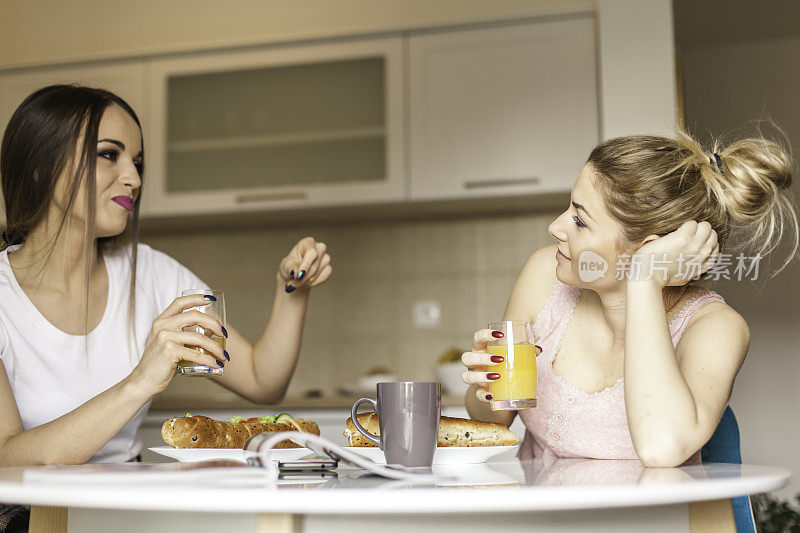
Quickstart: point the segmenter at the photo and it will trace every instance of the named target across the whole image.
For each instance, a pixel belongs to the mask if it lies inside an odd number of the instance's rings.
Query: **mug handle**
[[[362,403],[369,403],[377,414],[378,409],[376,400],[368,397],[364,397],[357,400],[353,405],[351,409],[351,420],[356,428],[363,436],[382,449],[381,438],[369,432],[359,423],[357,418],[358,408]]]

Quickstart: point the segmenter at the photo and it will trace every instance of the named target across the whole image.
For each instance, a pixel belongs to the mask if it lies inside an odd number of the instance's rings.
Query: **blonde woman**
[[[519,414],[527,430],[520,456],[541,458],[580,457],[611,459],[639,459],[648,467],[670,467],[700,460],[700,450],[714,433],[729,399],[734,381],[747,353],[751,334],[746,321],[715,292],[696,285],[692,279],[712,268],[719,253],[728,251],[729,236],[737,232],[746,244],[760,243],[744,257],[752,276],[753,256],[768,254],[784,231],[794,234],[792,258],[797,250],[797,218],[787,193],[792,182],[792,159],[778,144],[762,139],[747,139],[707,152],[687,134],[676,137],[636,136],[611,139],[594,148],[572,189],[570,205],[548,228],[557,243],[537,251],[528,260],[513,289],[504,318],[534,321],[535,342],[538,346],[539,395],[537,408],[518,411],[490,411],[487,385],[499,376],[485,369],[495,363],[485,349],[494,332],[485,329],[475,333],[472,351],[463,354],[466,382],[472,384],[465,401],[472,418],[509,424]],[[580,269],[582,257],[607,263],[606,274],[596,279]],[[729,276],[740,266],[733,260]]]
[[[135,435],[153,396],[166,388],[175,375],[180,359],[225,369],[218,383],[258,403],[277,402],[283,397],[296,364],[310,289],[327,280],[332,271],[325,245],[309,237],[300,241],[281,262],[275,275],[277,291],[264,332],[254,346],[229,324],[226,329],[210,316],[188,309],[208,303],[202,295],[178,297],[183,289],[208,287],[188,269],[162,253],[138,242],[138,213],[144,166],[142,133],[136,114],[123,100],[104,90],[60,84],[44,88],[29,96],[14,113],[4,134],[0,162],[7,220],[0,256],[0,435],[0,466],[135,461],[143,445]],[[226,351],[200,333],[181,331],[184,326],[200,325],[227,339]],[[202,346],[210,355],[185,347]]]

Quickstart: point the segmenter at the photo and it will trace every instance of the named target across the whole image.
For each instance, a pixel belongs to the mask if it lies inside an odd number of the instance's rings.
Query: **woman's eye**
[[[116,162],[118,153],[114,150],[105,150],[107,151],[102,151],[98,153],[98,157],[101,157],[113,162]]]
[[[586,224],[582,222],[580,218],[576,215],[572,217],[576,225],[580,228],[586,228],[587,226]]]

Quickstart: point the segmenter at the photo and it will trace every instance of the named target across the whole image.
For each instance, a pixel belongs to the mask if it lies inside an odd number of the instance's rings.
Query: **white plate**
[[[235,448],[228,449],[206,448],[188,448],[186,449],[174,448],[167,446],[149,448],[150,451],[175,459],[181,462],[195,462],[216,459],[228,459],[244,461],[247,456],[253,454],[253,452],[245,452],[244,450]],[[272,451],[271,456],[273,459],[285,461],[292,461],[315,453],[305,448],[288,448],[286,449],[277,449]]]
[[[492,457],[502,453],[517,449],[518,445],[511,446],[460,447],[438,447],[434,455],[433,465],[468,464],[483,463]],[[385,458],[383,453],[378,447],[345,447],[345,449],[361,455],[381,464],[385,464]]]

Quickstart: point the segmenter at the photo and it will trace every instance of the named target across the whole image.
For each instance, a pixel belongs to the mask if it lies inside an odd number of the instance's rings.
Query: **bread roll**
[[[178,417],[166,420],[162,426],[161,433],[164,442],[174,448],[242,448],[247,440],[254,435],[269,431],[277,432],[286,431],[300,431],[320,435],[319,426],[314,422],[309,420],[295,419],[279,423],[243,422],[225,422],[203,417],[192,417]],[[288,440],[277,444],[274,448],[297,448],[302,447]]]
[[[517,436],[504,425],[497,423],[486,422],[453,417],[441,416],[437,442],[437,447],[507,446],[516,444],[518,440]],[[368,447],[376,446],[358,431],[350,418],[347,418],[344,434],[348,440],[349,446]],[[380,435],[379,418],[377,414],[373,412],[358,414],[358,422],[368,431],[376,435]]]

